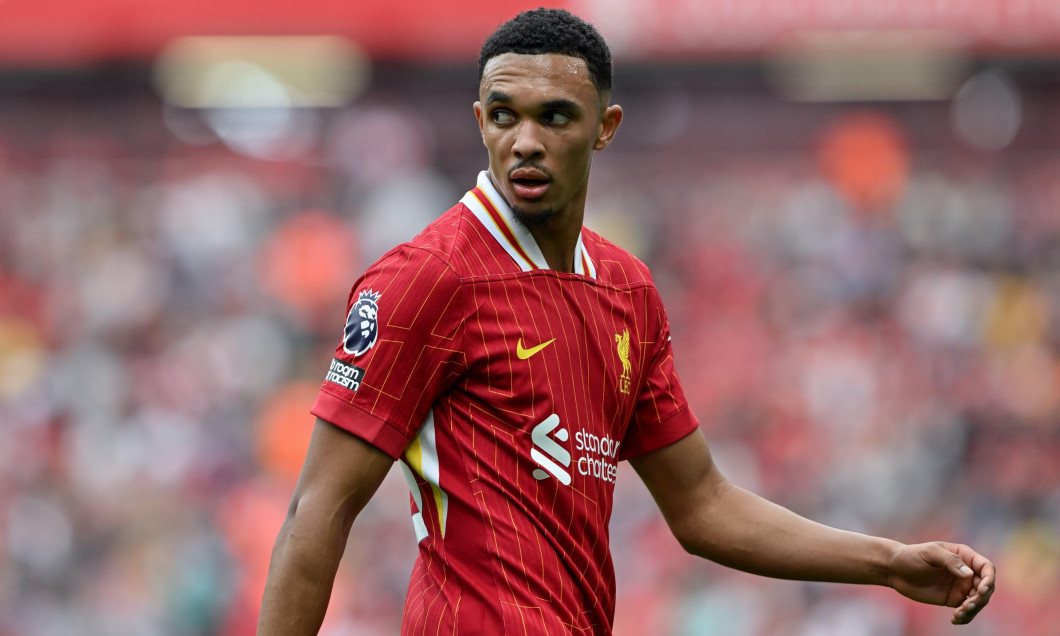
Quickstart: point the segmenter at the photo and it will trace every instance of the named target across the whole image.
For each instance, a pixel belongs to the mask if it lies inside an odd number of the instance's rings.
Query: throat
[[[580,226],[577,232],[569,236],[560,237],[557,233],[539,231],[541,229],[529,228],[536,242],[547,265],[550,270],[565,273],[575,273],[574,261],[580,230]]]

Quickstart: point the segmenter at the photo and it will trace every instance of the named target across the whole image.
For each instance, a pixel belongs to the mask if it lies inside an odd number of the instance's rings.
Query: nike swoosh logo
[[[517,355],[520,360],[526,360],[542,350],[548,346],[556,340],[555,338],[543,343],[528,349],[523,348],[521,337],[517,343]]]

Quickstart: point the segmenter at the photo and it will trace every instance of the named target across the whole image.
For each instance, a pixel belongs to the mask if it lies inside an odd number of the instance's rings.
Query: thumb
[[[945,567],[949,570],[956,576],[960,578],[968,578],[973,576],[974,572],[963,560],[959,555],[945,550],[944,548],[940,548],[945,552],[944,561]]]

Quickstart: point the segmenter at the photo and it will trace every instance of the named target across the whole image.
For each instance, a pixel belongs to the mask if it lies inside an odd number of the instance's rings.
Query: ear
[[[478,123],[480,131],[480,135],[484,136],[484,127],[483,110],[482,105],[480,101],[476,101],[473,105],[474,110],[476,119]]]
[[[594,150],[603,150],[610,144],[616,133],[623,117],[623,110],[621,106],[617,105],[611,105],[604,109],[602,117],[600,132],[594,146]]]

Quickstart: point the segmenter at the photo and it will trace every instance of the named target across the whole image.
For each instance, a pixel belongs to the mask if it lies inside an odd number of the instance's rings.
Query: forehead
[[[512,53],[506,53],[490,59],[484,67],[479,93],[484,97],[494,91],[508,95],[530,97],[537,94],[548,100],[561,95],[570,98],[596,99],[597,92],[584,59],[558,54],[542,54],[532,55]]]

